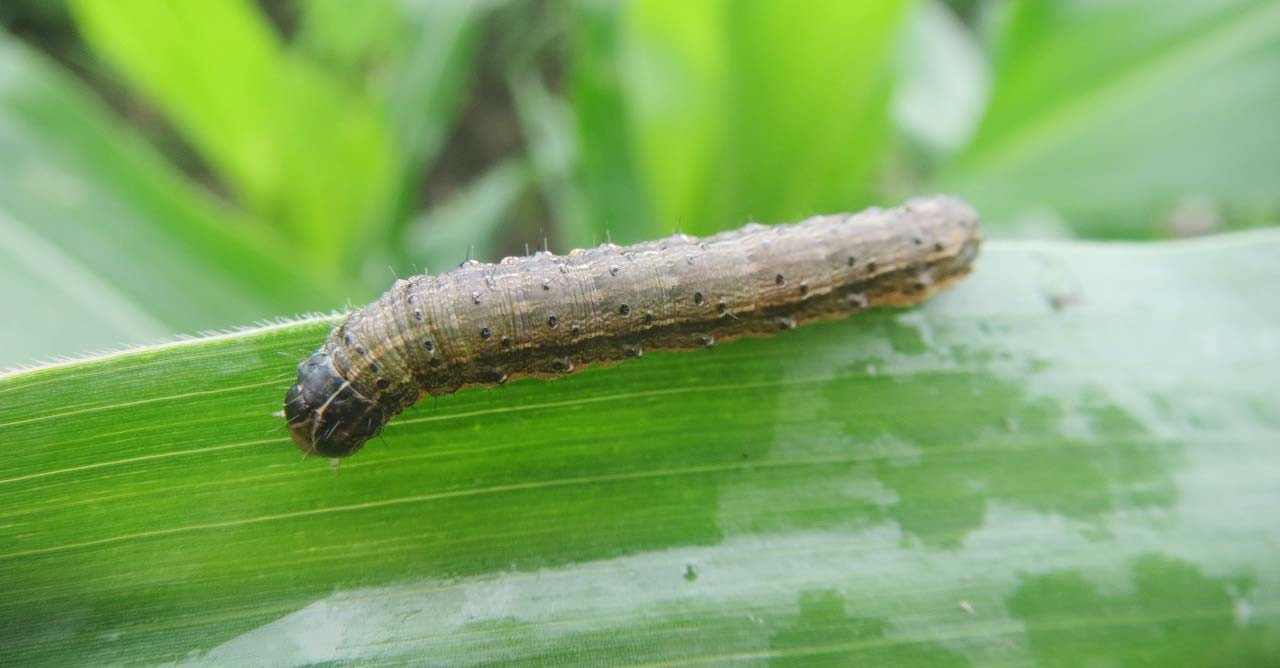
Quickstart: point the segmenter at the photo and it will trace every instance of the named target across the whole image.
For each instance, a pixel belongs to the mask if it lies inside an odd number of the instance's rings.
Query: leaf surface
[[[190,184],[137,135],[128,131],[75,81],[16,40],[0,32],[0,242],[0,302],[6,305],[6,317],[0,320],[0,368],[52,356],[141,342],[313,309],[332,309],[345,299],[325,273],[307,274],[291,264],[289,248],[280,238],[255,227]]]
[[[1252,207],[1275,206],[1275,183],[1280,182],[1280,127],[1271,111],[1280,107],[1280,5],[1270,0],[1229,0],[1177,3],[1146,0],[1094,3],[1051,0],[1014,4],[994,46],[995,86],[987,113],[972,144],[944,172],[941,186],[971,200],[988,217],[1002,222],[1047,212],[1073,222],[1072,229],[1087,236],[1138,237],[1168,236],[1170,216],[1188,199],[1207,198],[1222,217],[1239,218]]]
[[[446,665],[551,665],[564,662],[645,665],[728,663],[935,666],[1105,663],[1210,666],[1269,666],[1280,651],[1279,485],[1280,455],[1280,302],[1274,299],[1280,234],[1269,231],[1157,246],[990,242],[970,278],[916,310],[879,312],[696,353],[658,354],[551,382],[527,380],[422,402],[334,475],[323,461],[302,461],[275,415],[298,361],[320,344],[332,320],[313,320],[0,376],[0,662],[26,665],[178,662],[213,665],[407,662]]]

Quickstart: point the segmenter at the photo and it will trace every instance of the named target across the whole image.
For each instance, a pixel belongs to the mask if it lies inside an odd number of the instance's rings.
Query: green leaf
[[[1081,234],[1114,237],[1150,237],[1165,232],[1167,214],[1184,198],[1203,195],[1228,211],[1276,202],[1275,184],[1280,182],[1280,125],[1273,110],[1280,108],[1280,5],[1271,0],[1231,0],[1171,3],[1157,0],[1087,3],[1049,0],[1014,4],[995,49],[995,85],[989,109],[972,145],[943,174],[942,187],[971,199],[992,220],[1007,223],[1019,215],[1047,210],[1072,221]]]
[[[376,223],[367,229],[365,247],[376,248],[390,240],[397,245],[404,243],[396,234],[417,214],[421,204],[421,185],[425,174],[443,145],[471,81],[479,39],[481,20],[490,8],[488,2],[428,2],[401,0],[399,26],[387,67],[388,74],[380,92],[398,146],[397,197],[388,204]],[[413,256],[397,248],[393,252],[401,262]],[[333,4],[351,7],[361,3],[338,2]],[[372,273],[382,278],[381,266]]]
[[[396,0],[364,0],[360,2],[348,2],[344,0],[309,0],[298,4],[299,22],[297,42],[311,57],[348,76],[358,76],[358,71],[377,56],[385,56],[387,51],[392,48],[394,40],[388,40],[388,36],[397,34],[399,26]]]
[[[585,245],[588,228],[597,240],[607,231],[624,243],[632,243],[655,236],[659,228],[654,220],[650,198],[643,185],[637,149],[624,121],[627,101],[618,70],[620,30],[618,19],[623,5],[596,0],[575,3],[571,87],[571,99],[578,140],[574,147],[577,189],[581,192],[584,211],[581,219],[570,218],[570,240],[576,245]],[[541,90],[526,81],[516,81],[528,98],[521,112],[526,124],[539,120],[543,138],[556,136],[558,127],[547,103],[535,104],[540,98],[532,96]],[[551,158],[561,144],[543,141],[539,148]],[[565,199],[552,194],[552,203]]]
[[[419,170],[439,149],[450,126],[473,69],[480,21],[493,3],[487,2],[443,3],[403,0],[399,3],[403,26],[391,64],[392,74],[383,94],[406,160],[416,161]]]
[[[280,224],[300,245],[317,273],[336,264],[344,269],[365,250],[350,248],[362,226],[379,212],[391,192],[394,151],[382,113],[356,87],[341,85],[312,63],[285,48],[260,12],[246,0],[193,3],[157,3],[146,0],[76,0],[72,5],[74,18],[89,44],[166,114],[261,222]]]
[[[628,213],[644,209],[643,200],[632,200],[625,189],[615,192],[629,204],[634,204],[641,209],[619,208],[623,215],[591,218],[588,203],[592,197],[604,197],[605,193],[584,188],[580,172],[586,163],[600,165],[606,155],[580,156],[574,128],[574,114],[564,100],[554,95],[536,73],[521,70],[509,76],[509,87],[522,133],[526,139],[528,158],[534,180],[541,191],[556,225],[557,242],[572,247],[594,246],[617,230],[619,239],[640,233],[636,225],[648,225],[644,218],[633,216]],[[624,162],[609,159],[607,169],[619,167]]]
[[[915,311],[883,311],[697,353],[657,354],[552,382],[526,380],[424,402],[389,424],[386,435],[332,474],[327,463],[301,460],[276,413],[298,361],[319,344],[334,320],[312,320],[0,376],[0,663],[21,665],[390,663],[489,665],[749,663],[914,666],[999,665],[1265,666],[1280,655],[1280,560],[1275,559],[1280,460],[1280,302],[1274,298],[1280,230],[1156,246],[990,243],[972,276]]]
[[[516,202],[529,185],[530,170],[524,161],[513,159],[498,165],[469,183],[465,189],[419,217],[408,229],[409,255],[422,264],[424,274],[432,268],[442,271],[454,266],[464,258],[493,259],[496,246],[500,240],[499,232]]]
[[[976,35],[949,9],[939,0],[929,0],[918,5],[910,18],[901,52],[901,65],[894,92],[893,107],[895,124],[917,144],[931,153],[948,154],[968,144],[985,108],[990,88],[990,69]]]
[[[630,127],[629,144],[643,170],[643,185],[656,201],[659,228],[668,231],[678,224],[687,231],[705,232],[734,227],[751,218],[767,221],[795,219],[816,210],[840,211],[864,203],[877,186],[875,172],[890,144],[889,95],[893,56],[912,1],[783,3],[751,0],[742,2],[632,3],[622,12],[616,71],[624,108],[600,110],[615,124],[620,116]],[[613,151],[613,141],[597,150]]]
[[[403,247],[416,241],[403,228],[414,219],[421,204],[421,183],[426,172],[442,146],[472,77],[480,23],[496,2],[439,3],[416,0],[372,0],[354,3],[343,0],[318,0],[300,5],[302,12],[299,43],[314,58],[355,84],[371,89],[379,100],[398,149],[388,197],[358,232],[357,248],[369,249],[356,268],[368,284],[380,287],[385,283],[387,266],[407,267],[424,259],[422,254]],[[456,250],[450,246],[429,254],[439,257]],[[428,265],[437,266],[429,257]]]
[[[0,238],[0,300],[8,314],[0,322],[0,367],[52,356],[141,342],[180,333],[189,333],[311,309],[329,309],[341,303],[337,289],[326,275],[306,276],[284,262],[287,247],[266,230],[254,229],[195,189],[135,135],[126,130],[67,75],[6,34],[0,33]]]

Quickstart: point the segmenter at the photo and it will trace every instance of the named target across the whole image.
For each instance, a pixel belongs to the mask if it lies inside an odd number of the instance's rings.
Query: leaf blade
[[[1113,657],[1260,666],[1280,639],[1280,589],[1266,509],[1276,503],[1276,324],[1280,307],[1268,297],[1280,235],[1271,231],[1159,247],[989,243],[973,276],[919,310],[879,313],[698,353],[654,356],[553,382],[520,381],[498,391],[466,391],[402,415],[387,429],[387,449],[373,445],[339,472],[299,463],[274,411],[297,361],[321,340],[331,321],[320,320],[0,378],[0,441],[6,449],[0,508],[3,651],[27,662],[179,659],[226,665],[256,655],[276,662],[437,660],[445,663],[771,659],[918,665]],[[341,643],[315,629],[342,627]],[[1159,338],[1177,323],[1179,339]]]
[[[77,0],[71,11],[87,42],[129,82],[166,112],[260,224],[274,225],[303,248],[316,268],[337,265],[345,272],[362,254],[349,247],[392,194],[390,186],[396,156],[382,112],[359,88],[345,86],[282,44],[258,8],[240,0],[202,4],[158,4],[134,1]]]
[[[1280,177],[1280,134],[1265,111],[1280,102],[1280,77],[1273,75],[1280,60],[1280,15],[1274,3],[1239,0],[1216,3],[1185,3],[1175,8],[1142,0],[1073,9],[1069,3],[1025,3],[1013,11],[996,49],[995,87],[988,112],[971,146],[942,171],[941,186],[966,195],[998,222],[1047,207],[1091,236],[1145,238],[1169,233],[1160,217],[1188,196],[1206,196],[1226,211],[1274,200],[1268,184]]]
[[[133,133],[127,132],[75,81],[7,35],[0,35],[0,67],[5,80],[0,92],[0,176],[0,252],[9,257],[15,298],[30,304],[20,317],[7,319],[0,328],[0,367],[58,355],[104,348],[265,319],[285,311],[330,308],[341,300],[327,275],[304,276],[280,259],[288,256],[283,243],[268,232],[255,229],[190,185]],[[77,314],[79,326],[68,326],[62,314]],[[18,265],[35,265],[32,272],[20,271]]]

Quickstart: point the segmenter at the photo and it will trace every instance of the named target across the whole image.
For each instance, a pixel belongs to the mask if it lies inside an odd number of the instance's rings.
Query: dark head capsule
[[[284,410],[291,436],[300,450],[306,455],[336,458],[349,456],[359,451],[367,440],[376,435],[391,417],[374,401],[363,396],[338,374],[329,355],[319,351],[300,364],[297,382],[291,387],[286,396]]]

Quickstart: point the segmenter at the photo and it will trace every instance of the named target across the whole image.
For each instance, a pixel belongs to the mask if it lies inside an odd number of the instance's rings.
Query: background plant
[[[1280,171],[1280,129],[1269,112],[1280,104],[1280,18],[1269,0],[1169,3],[1141,0],[1086,6],[1070,2],[971,2],[783,3],[748,1],[609,3],[424,2],[412,0],[178,3],[77,1],[7,3],[1,56],[6,83],[0,91],[4,304],[29,315],[3,332],[2,363],[12,364],[365,301],[397,275],[447,268],[468,255],[489,259],[546,243],[561,250],[602,240],[636,241],[681,228],[694,233],[897,201],[914,193],[945,190],[970,198],[985,214],[991,235],[1154,239],[1273,222]],[[62,326],[65,313],[75,313],[79,327]]]

